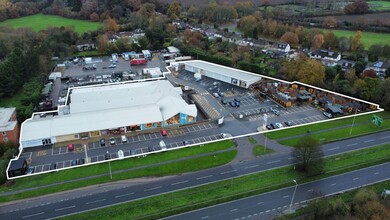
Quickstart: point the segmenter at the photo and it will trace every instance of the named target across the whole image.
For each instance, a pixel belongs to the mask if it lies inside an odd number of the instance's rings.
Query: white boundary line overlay
[[[134,83],[152,81],[163,80],[167,80],[165,74],[171,74],[170,68],[178,67],[180,65],[184,65],[187,63],[200,62],[204,63],[208,65],[212,65],[217,66],[221,68],[225,68],[240,72],[247,74],[281,82],[285,83],[289,85],[296,84],[322,91],[367,104],[376,107],[376,110],[368,112],[361,113],[340,117],[319,121],[296,125],[293,126],[280,128],[276,130],[269,130],[261,131],[220,139],[185,145],[180,147],[172,148],[164,150],[156,151],[134,155],[125,156],[124,158],[115,158],[108,160],[99,161],[92,163],[85,164],[77,166],[73,166],[51,170],[35,173],[28,175],[24,175],[13,177],[9,177],[8,172],[11,162],[19,159],[23,150],[23,147],[20,140],[19,145],[19,154],[15,158],[10,160],[7,167],[6,171],[6,175],[8,180],[21,178],[53,172],[97,164],[136,157],[157,153],[164,151],[168,151],[180,149],[200,145],[217,142],[224,140],[233,140],[239,138],[261,134],[263,134],[279,130],[288,129],[314,124],[337,120],[370,114],[382,112],[385,110],[377,104],[373,103],[363,100],[345,95],[321,88],[310,85],[296,81],[291,82],[271,77],[253,73],[221,65],[208,62],[201,60],[191,60],[189,61],[175,62],[171,62],[169,66],[166,67],[167,71],[163,72],[163,76],[157,78],[136,80],[120,82],[92,85],[75,87],[69,88],[66,96],[66,100],[64,105],[59,105],[56,110],[40,112],[34,112],[31,117],[22,123],[20,131],[20,138],[23,134],[23,129],[24,123],[34,118],[34,115],[52,113],[58,112],[60,107],[65,106],[68,102],[70,93],[72,89],[80,89],[96,87],[108,86]]]

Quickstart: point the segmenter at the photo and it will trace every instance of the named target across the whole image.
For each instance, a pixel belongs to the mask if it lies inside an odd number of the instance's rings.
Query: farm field
[[[379,22],[383,24],[387,24],[390,19],[390,12],[386,12],[382,13],[367,14],[359,15],[346,15],[334,16],[338,22],[349,22],[353,24],[353,23],[358,22],[365,22],[369,24],[378,24]],[[312,19],[322,22],[325,18],[326,17],[324,17],[316,17]]]
[[[383,10],[390,10],[390,2],[388,1],[369,1],[371,2],[367,2],[369,6],[370,10],[380,11]]]
[[[363,32],[362,40],[363,46],[364,44],[365,49],[367,49],[372,45],[376,44],[383,45],[387,44],[390,45],[390,34],[382,33],[367,32]],[[355,35],[356,31],[338,30],[333,30],[333,31],[337,37],[352,37]],[[328,30],[324,29],[323,31],[325,32]]]
[[[76,32],[80,34],[85,32],[99,29],[102,25],[101,23],[84,20],[71,19],[53,15],[35,14],[37,15],[28,16],[14,19],[10,19],[3,22],[0,22],[0,26],[10,27],[15,28],[20,28],[29,27],[33,29],[34,31],[38,31],[43,30],[49,27],[73,26]]]

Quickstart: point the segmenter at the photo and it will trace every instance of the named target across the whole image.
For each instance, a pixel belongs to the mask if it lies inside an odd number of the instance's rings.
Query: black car
[[[78,165],[81,165],[85,163],[85,160],[82,158],[78,160]]]
[[[234,98],[235,103],[236,102],[240,102],[241,101],[237,98]]]
[[[183,145],[185,146],[190,142],[187,141],[183,141]]]
[[[270,125],[268,125],[266,127],[268,130],[272,130],[274,128]]]
[[[50,167],[50,171],[51,170],[57,169],[57,164],[55,163],[51,163]]]
[[[227,105],[228,101],[224,99],[221,99],[221,103],[225,105],[226,103]]]
[[[109,160],[111,157],[109,153],[106,153],[105,156],[105,160]]]
[[[76,159],[71,161],[71,166],[75,166],[79,163],[78,162]]]
[[[102,147],[106,145],[106,140],[104,139],[100,139],[100,146],[102,146]]]

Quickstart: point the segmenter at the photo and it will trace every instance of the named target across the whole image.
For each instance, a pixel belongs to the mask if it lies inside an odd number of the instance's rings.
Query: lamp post
[[[357,108],[356,108],[353,120],[350,131],[350,136],[352,134],[352,130],[354,126],[355,121],[357,112]]]
[[[298,185],[296,180],[294,178],[293,180],[295,184],[295,186],[292,198],[290,204],[289,211],[291,211],[291,209],[293,202],[296,191]]]
[[[264,152],[265,154],[267,147],[267,134],[269,133],[265,133],[265,139]]]
[[[109,159],[109,169],[110,175],[110,179],[112,179],[112,174],[110,162],[110,157]],[[109,151],[107,151],[107,154],[109,154]]]

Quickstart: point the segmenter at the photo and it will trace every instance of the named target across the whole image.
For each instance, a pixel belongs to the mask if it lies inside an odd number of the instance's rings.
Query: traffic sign
[[[372,123],[378,127],[380,127],[382,124],[383,123],[383,119],[378,116],[374,115],[373,116],[371,120]]]

